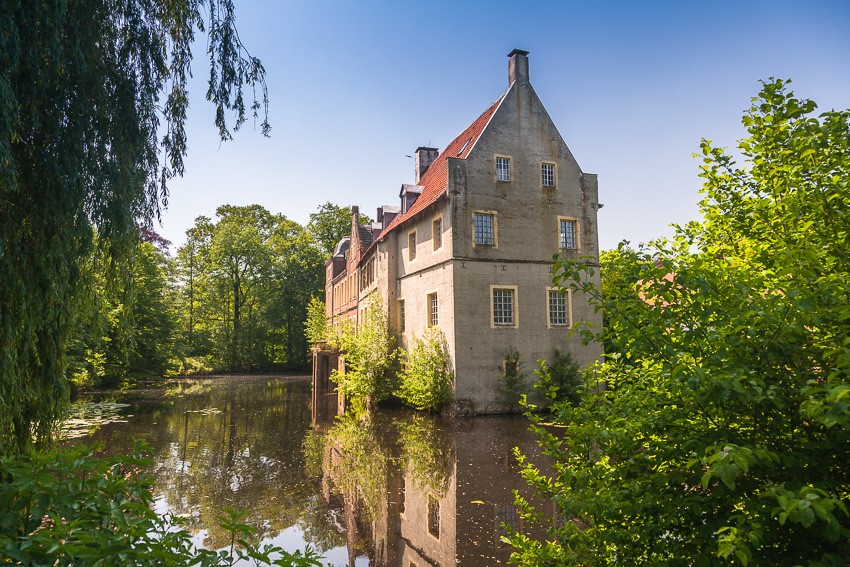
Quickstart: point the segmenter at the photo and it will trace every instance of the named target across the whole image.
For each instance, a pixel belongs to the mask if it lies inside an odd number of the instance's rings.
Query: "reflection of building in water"
[[[511,549],[499,540],[505,533],[502,523],[524,531],[513,503],[515,489],[530,498],[530,491],[521,478],[512,450],[515,445],[537,462],[540,458],[535,438],[527,429],[527,422],[520,418],[491,417],[451,422],[437,418],[416,416],[411,427],[409,412],[363,421],[348,417],[340,419],[330,430],[326,438],[323,467],[323,492],[327,505],[336,509],[347,535],[350,566],[359,557],[368,557],[370,565],[383,567],[466,566],[488,566],[507,561]]]

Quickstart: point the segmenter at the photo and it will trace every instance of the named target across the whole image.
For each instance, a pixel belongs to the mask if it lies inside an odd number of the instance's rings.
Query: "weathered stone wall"
[[[401,344],[408,346],[413,336],[421,336],[429,324],[428,295],[437,292],[438,306],[438,327],[446,336],[451,358],[455,361],[455,296],[453,292],[454,268],[451,249],[453,229],[446,201],[442,200],[419,216],[417,220],[406,225],[397,231],[396,243],[397,291],[392,322],[397,329],[398,320],[398,300],[405,300],[405,332],[400,334]],[[433,229],[435,219],[442,219],[442,246],[435,250]],[[414,260],[409,260],[408,235],[416,230],[416,256]]]
[[[597,344],[583,345],[578,337],[568,337],[568,328],[549,326],[547,287],[551,286],[552,256],[557,253],[594,264],[598,261],[596,176],[583,174],[530,85],[517,82],[513,85],[466,160],[449,159],[449,189],[453,225],[455,321],[456,325],[457,379],[456,395],[459,400],[468,400],[476,413],[500,411],[498,388],[501,380],[505,355],[511,346],[518,350],[531,382],[537,359],[549,359],[554,348],[570,351],[583,365],[597,360],[601,350]],[[492,324],[491,286],[515,287],[515,326],[498,328]],[[475,245],[473,219],[476,211],[495,212],[496,240],[493,246]],[[579,246],[577,250],[560,251],[559,216],[578,220]],[[571,299],[573,324],[581,320],[601,325],[601,317],[588,306],[585,298],[577,294]],[[542,161],[556,163],[556,187],[541,186],[540,169]],[[511,181],[496,181],[495,164],[497,155],[510,157]]]

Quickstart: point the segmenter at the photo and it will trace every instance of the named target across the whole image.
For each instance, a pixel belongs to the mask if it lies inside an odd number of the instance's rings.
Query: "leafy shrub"
[[[380,297],[375,295],[368,303],[356,328],[350,324],[344,324],[331,335],[334,343],[339,347],[343,355],[346,367],[344,375],[334,369],[330,378],[337,383],[340,391],[357,403],[371,404],[386,399],[394,392],[393,365],[396,359],[395,342],[389,331],[387,316],[382,306]]]
[[[558,349],[554,349],[552,359],[548,364],[544,361],[538,361],[538,367],[534,372],[539,378],[534,387],[542,392],[545,397],[554,403],[564,401],[574,406],[579,405],[581,398],[581,390],[584,381],[580,365],[572,356],[570,352],[561,353]]]
[[[431,327],[425,330],[421,338],[414,337],[412,347],[400,376],[399,398],[406,404],[416,409],[423,410],[437,411],[451,400],[454,379],[448,347],[445,337],[439,329]]]
[[[677,227],[676,236],[639,247],[634,268],[643,302],[622,302],[599,291],[593,266],[567,260],[555,263],[555,283],[585,294],[596,308],[611,305],[606,328],[586,336],[612,347],[600,369],[607,388],[585,390],[582,405],[555,404],[558,433],[537,426],[545,452],[554,459],[553,475],[526,465],[522,473],[539,494],[553,501],[562,520],[538,540],[509,535],[514,565],[847,565],[850,552],[850,324],[848,230],[850,226],[850,110],[814,114],[815,102],[797,99],[782,80],[770,79],[742,119],[748,133],[733,155],[703,140],[701,220]],[[552,511],[521,502],[521,517],[531,526],[536,518],[552,518]]]
[[[172,565],[217,566],[249,561],[256,565],[276,565],[302,567],[321,566],[320,558],[309,547],[303,552],[289,553],[274,545],[258,545],[252,541],[257,532],[242,522],[243,513],[227,509],[219,519],[222,526],[231,533],[230,548],[217,552],[193,547],[190,532],[182,528],[179,518],[158,516],[152,509],[151,479],[140,471],[151,463],[141,455],[142,445],[137,445],[138,453],[130,457],[95,458],[92,448],[80,447],[0,459],[0,557],[26,566],[37,565]]]
[[[317,297],[313,297],[310,301],[307,307],[307,317],[305,323],[305,334],[309,342],[314,344],[327,340],[328,328],[327,320],[325,310],[325,303]]]
[[[529,390],[525,374],[522,369],[522,363],[519,352],[512,345],[505,355],[502,380],[498,390],[500,399],[507,407],[508,411],[512,412],[519,408],[519,403],[523,396],[527,394]]]

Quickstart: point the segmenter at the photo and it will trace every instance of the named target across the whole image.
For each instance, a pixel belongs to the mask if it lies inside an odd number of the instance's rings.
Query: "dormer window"
[[[496,181],[508,182],[511,180],[510,173],[510,157],[500,156],[496,156]]]

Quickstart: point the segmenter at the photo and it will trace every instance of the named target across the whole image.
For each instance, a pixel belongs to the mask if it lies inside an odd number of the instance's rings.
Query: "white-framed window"
[[[556,164],[551,162],[541,162],[541,167],[540,171],[541,179],[541,187],[555,187],[556,173]]]
[[[435,251],[442,247],[442,217],[438,217],[432,221],[433,247]]]
[[[510,169],[511,159],[507,156],[496,156],[495,163],[496,170],[495,171],[497,181],[508,182],[511,180],[511,174]]]
[[[548,322],[548,327],[572,327],[572,316],[571,291],[555,288],[547,288],[547,300]]]
[[[496,246],[496,214],[493,212],[477,211],[474,214],[474,244],[481,246]]]
[[[433,327],[439,325],[439,320],[438,297],[436,292],[427,295],[428,321],[428,325]]]
[[[579,246],[578,222],[575,218],[559,217],[559,248],[566,250],[577,250]]]
[[[518,327],[517,301],[517,290],[516,286],[490,286],[491,302],[491,327]]]
[[[408,236],[408,258],[410,262],[416,258],[416,243],[417,245],[416,231],[411,231]]]
[[[405,311],[405,300],[401,298],[398,302],[398,328],[400,333],[404,333],[406,328]]]

